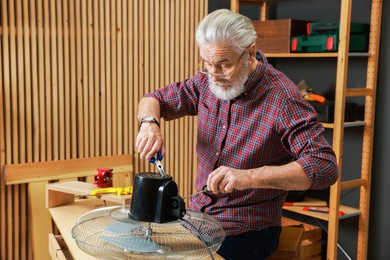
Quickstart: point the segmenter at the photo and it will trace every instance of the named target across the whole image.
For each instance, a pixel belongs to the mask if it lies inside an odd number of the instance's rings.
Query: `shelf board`
[[[283,209],[289,211],[308,216],[327,221],[329,220],[329,214],[327,213],[318,212],[308,211],[303,210],[303,207],[295,206],[284,206]],[[360,215],[360,211],[358,209],[350,207],[344,205],[340,205],[340,211],[341,211],[345,213],[345,215],[339,217],[339,219],[344,219]]]
[[[365,124],[365,122],[363,121],[355,121],[351,122],[344,122],[344,127],[353,127],[364,126]],[[323,123],[321,124],[325,127],[323,128],[328,128],[333,129],[334,127],[334,123]]]
[[[328,58],[337,58],[338,56],[338,52],[329,52],[325,53],[264,53],[264,55],[268,58]],[[349,53],[349,57],[369,57],[369,53],[364,52],[360,53],[361,52],[357,53],[358,52],[354,53]]]

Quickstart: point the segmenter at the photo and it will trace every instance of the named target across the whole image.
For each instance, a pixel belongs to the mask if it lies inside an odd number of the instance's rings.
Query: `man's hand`
[[[155,123],[144,122],[140,126],[139,132],[136,141],[136,145],[140,154],[140,159],[148,159],[148,160],[157,154],[158,150],[162,149],[161,150],[163,157],[165,154],[165,147],[163,143],[163,139],[159,125]],[[138,107],[138,111],[137,116],[139,123],[146,116],[151,116],[157,120],[161,119],[160,118],[160,109],[159,102],[155,98],[149,97],[145,97],[140,100]]]
[[[251,177],[249,170],[240,170],[224,166],[221,166],[208,175],[207,186],[210,191],[215,194],[222,193],[231,193],[235,189],[239,190],[243,190],[251,187],[252,182]]]
[[[311,188],[312,182],[306,174],[304,170],[298,162],[291,162],[280,166],[265,166],[257,168],[244,170],[239,170],[224,166],[218,168],[208,175],[207,186],[210,191],[215,194],[222,193],[231,193],[234,189],[241,190],[252,188],[272,189],[293,190],[305,190]]]
[[[138,135],[137,134],[136,145],[141,159],[149,159],[157,154],[158,150],[162,149],[161,150],[163,157],[165,154],[165,148],[161,131],[158,125],[154,123],[150,123],[144,122],[140,127]]]

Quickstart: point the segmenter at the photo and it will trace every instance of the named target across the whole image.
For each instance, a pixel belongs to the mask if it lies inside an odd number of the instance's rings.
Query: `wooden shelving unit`
[[[266,53],[267,58],[337,58],[339,53],[335,52],[330,52],[328,53]],[[352,53],[348,53],[349,58],[350,57],[369,57],[369,53]]]
[[[371,7],[369,47],[368,53],[349,53],[349,41],[352,5],[352,0],[341,0],[340,15],[340,24],[338,52],[330,53],[265,53],[266,57],[271,58],[337,58],[337,66],[335,96],[335,103],[334,124],[323,124],[325,128],[330,128],[333,132],[333,146],[339,165],[339,180],[331,188],[329,202],[329,214],[309,211],[305,211],[300,207],[292,206],[284,207],[284,209],[316,218],[328,221],[327,259],[337,259],[337,250],[339,226],[339,220],[345,218],[358,216],[359,220],[357,254],[357,259],[367,259],[368,232],[370,197],[370,189],[372,170],[372,154],[375,110],[375,102],[377,78],[382,9],[382,0],[371,0]],[[345,127],[363,127],[362,154],[362,161],[360,178],[348,181],[342,181],[343,164],[342,166],[344,131]],[[366,84],[366,88],[351,88],[347,87],[347,81],[349,57],[367,57]],[[344,122],[346,98],[351,96],[358,97],[365,97],[365,112],[364,121],[350,122]],[[340,205],[340,191],[354,188],[360,188],[360,194],[359,209],[352,208],[344,205]],[[262,20],[267,18],[268,3],[276,1],[258,0],[247,1],[231,0],[231,10],[239,13],[239,4],[252,4],[260,6],[260,16]],[[342,216],[338,216],[340,211],[346,213]]]

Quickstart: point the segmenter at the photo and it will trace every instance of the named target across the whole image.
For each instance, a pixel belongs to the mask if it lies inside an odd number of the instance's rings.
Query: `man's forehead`
[[[215,60],[216,61],[226,59],[231,57],[234,55],[234,51],[231,46],[227,45],[220,44],[218,45],[213,45],[199,46],[200,52],[202,58],[208,61],[211,61]]]

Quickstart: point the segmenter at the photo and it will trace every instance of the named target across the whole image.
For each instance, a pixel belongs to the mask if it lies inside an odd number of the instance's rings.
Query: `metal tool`
[[[154,157],[150,158],[149,161],[150,163],[154,163],[156,165],[157,169],[161,175],[162,177],[166,176],[166,174],[163,166],[161,162],[161,161],[163,158],[161,150],[159,150],[156,156],[156,158]]]
[[[207,186],[206,185],[203,189],[203,190],[200,191],[185,197],[182,199],[186,199],[191,198],[199,194],[204,193],[210,192]]]

